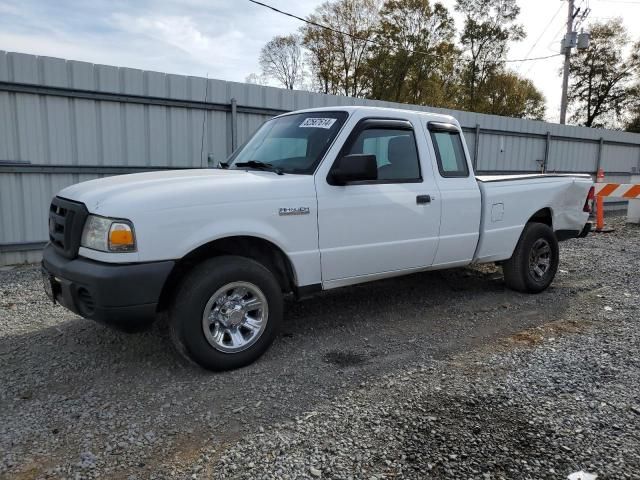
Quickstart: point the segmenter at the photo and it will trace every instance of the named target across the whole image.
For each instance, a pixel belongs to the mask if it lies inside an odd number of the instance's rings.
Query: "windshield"
[[[230,168],[261,168],[260,164],[267,164],[266,167],[282,173],[311,174],[337,134],[347,117],[347,112],[334,112],[322,111],[287,115],[270,120],[263,125],[246,144],[239,148],[230,158],[228,162]]]

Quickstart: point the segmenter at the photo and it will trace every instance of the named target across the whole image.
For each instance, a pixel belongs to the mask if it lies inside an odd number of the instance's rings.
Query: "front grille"
[[[74,258],[77,256],[83,228],[88,212],[84,204],[65,199],[58,197],[54,197],[51,204],[49,214],[49,239],[54,248],[67,258]]]

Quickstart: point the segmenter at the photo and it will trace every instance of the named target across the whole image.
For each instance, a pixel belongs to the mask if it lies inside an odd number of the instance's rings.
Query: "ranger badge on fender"
[[[300,215],[306,215],[310,213],[310,211],[309,207],[283,207],[279,208],[279,216]]]

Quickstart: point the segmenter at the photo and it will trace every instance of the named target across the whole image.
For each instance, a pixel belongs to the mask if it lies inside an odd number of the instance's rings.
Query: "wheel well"
[[[548,225],[549,227],[553,227],[552,220],[552,213],[550,208],[544,208],[539,210],[531,216],[527,223],[535,222],[538,223],[542,223]]]
[[[295,277],[293,268],[287,256],[278,246],[264,239],[248,236],[235,236],[215,240],[199,247],[192,251],[176,262],[162,290],[158,307],[158,311],[163,311],[168,307],[173,295],[184,276],[194,267],[204,260],[215,256],[228,255],[237,255],[255,260],[270,270],[277,280],[283,292],[288,293],[295,290]]]

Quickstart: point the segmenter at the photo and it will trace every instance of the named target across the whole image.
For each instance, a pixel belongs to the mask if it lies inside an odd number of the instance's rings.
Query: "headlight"
[[[85,223],[81,239],[81,246],[92,249],[107,252],[132,252],[136,250],[135,236],[132,224],[125,220],[108,218],[90,214]]]

